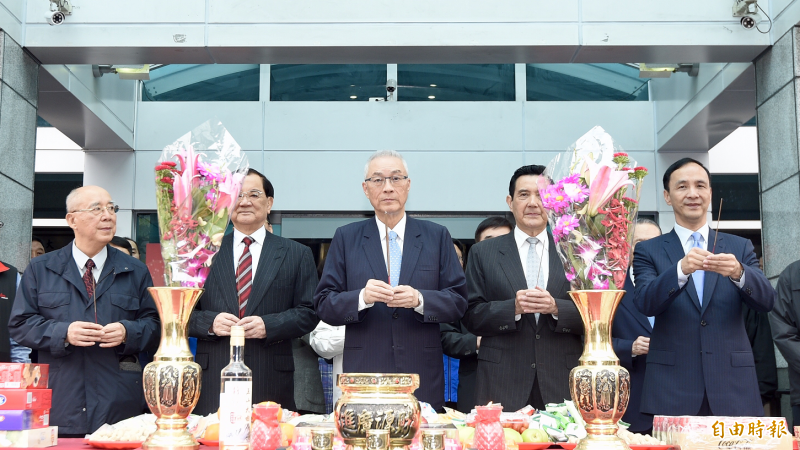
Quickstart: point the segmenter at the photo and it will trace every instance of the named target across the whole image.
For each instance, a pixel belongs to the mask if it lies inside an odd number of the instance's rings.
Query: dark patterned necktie
[[[95,286],[92,270],[96,266],[92,259],[88,259],[85,265],[86,270],[82,278],[85,284],[87,293],[89,299],[92,299],[94,294]]]
[[[239,260],[236,277],[237,285],[237,291],[239,298],[239,317],[244,318],[247,303],[252,287],[252,256],[250,252],[250,245],[255,241],[248,236],[243,238],[245,246],[244,250]]]

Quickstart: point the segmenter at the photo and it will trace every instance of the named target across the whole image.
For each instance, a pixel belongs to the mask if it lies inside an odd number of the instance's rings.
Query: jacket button
[[[536,368],[536,364],[534,362],[532,365],[531,363],[531,368],[534,369]]]
[[[396,312],[391,316],[395,319],[397,319],[399,316],[400,315]]]
[[[700,326],[706,326],[707,324],[708,323],[704,320],[702,320],[700,324],[702,325]]]
[[[537,340],[540,339],[540,335],[537,334],[535,337]]]

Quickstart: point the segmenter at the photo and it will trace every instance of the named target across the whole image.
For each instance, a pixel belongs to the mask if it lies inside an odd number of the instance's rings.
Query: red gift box
[[[48,389],[48,384],[49,364],[6,363],[0,363],[0,388],[29,389]]]
[[[43,409],[41,410],[8,410],[0,411],[0,430],[5,431],[15,431],[49,427],[49,409]]]
[[[0,389],[0,410],[39,410],[51,408],[52,389]]]

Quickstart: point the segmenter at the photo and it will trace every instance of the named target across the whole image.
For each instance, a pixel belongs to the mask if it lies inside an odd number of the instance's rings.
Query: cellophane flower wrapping
[[[557,156],[548,164],[544,177],[539,177],[539,192],[566,276],[573,290],[623,289],[630,260],[634,228],[637,216],[641,189],[647,168],[637,166],[635,161],[617,145],[604,129],[597,126],[584,135],[565,152]]]
[[[246,156],[240,147],[219,120],[209,120],[164,148],[155,169],[157,208],[162,256],[165,264],[165,285],[175,287],[191,287],[202,288],[208,275],[212,258],[218,251],[230,218],[230,212],[236,205],[241,185],[249,167]]]

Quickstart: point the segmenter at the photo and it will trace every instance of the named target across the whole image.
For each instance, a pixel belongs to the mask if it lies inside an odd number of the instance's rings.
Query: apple
[[[464,448],[472,447],[475,432],[475,428],[471,427],[463,427],[458,429],[459,440]]]
[[[510,442],[509,441],[517,443],[523,442],[523,439],[519,432],[509,428],[504,428],[503,431],[504,429],[505,438],[506,442]]]
[[[544,430],[538,429],[529,428],[523,432],[521,436],[524,442],[546,442],[550,441],[549,437]]]

